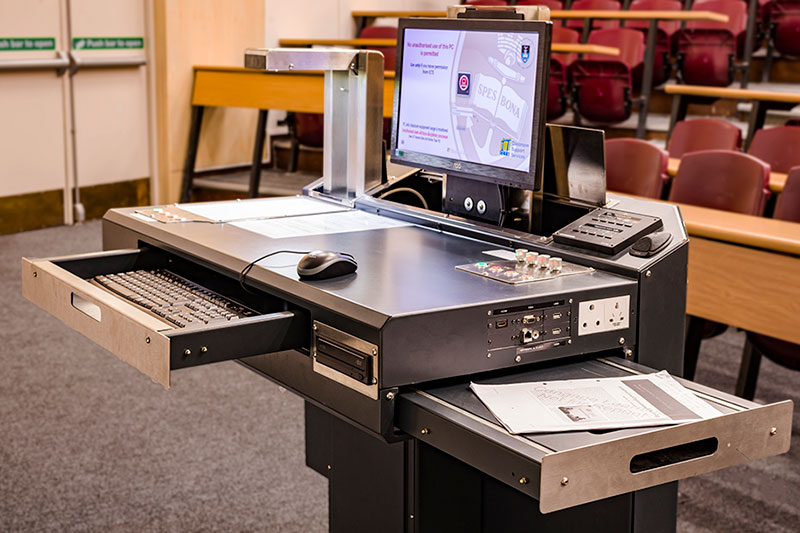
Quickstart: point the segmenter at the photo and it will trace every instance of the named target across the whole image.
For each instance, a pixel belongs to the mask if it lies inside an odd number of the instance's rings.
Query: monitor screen
[[[540,189],[539,173],[546,100],[545,61],[549,60],[550,23],[538,21],[438,19],[405,19],[400,21],[394,104],[391,156],[393,161],[451,174],[534,190]]]

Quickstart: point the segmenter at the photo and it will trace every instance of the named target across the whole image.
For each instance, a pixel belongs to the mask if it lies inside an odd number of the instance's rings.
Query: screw
[[[628,359],[632,358],[633,354],[632,350],[630,349],[625,349],[624,352],[625,357]]]
[[[528,484],[528,478],[526,477],[521,477],[519,481],[520,484],[524,485]]]
[[[649,269],[648,271],[646,271],[645,275],[648,279],[649,278],[652,276],[652,273]]]
[[[566,486],[567,485],[569,481],[568,477],[565,476],[564,478],[563,476],[560,482],[562,486]]]
[[[626,342],[625,341],[624,337],[620,337],[619,342],[620,345],[622,345]]]
[[[491,353],[487,353],[487,358],[491,358],[492,356],[492,354]]]
[[[312,328],[315,332],[318,328],[318,327],[315,323],[312,327]]]
[[[145,342],[148,344],[150,344],[151,340],[150,337],[146,337]]]
[[[777,428],[775,427],[771,427],[770,432],[770,436],[773,436],[777,434]]]
[[[372,378],[372,384],[377,384],[377,378]]]
[[[572,304],[573,303],[573,299],[569,299],[568,303]]]
[[[208,351],[207,347],[203,346],[202,348],[201,346],[200,352],[202,353],[206,353]]]
[[[414,515],[412,514],[410,514],[409,517],[410,519],[414,519]]]
[[[38,277],[38,274],[35,270],[33,273],[33,277]]]
[[[183,353],[185,357],[191,355],[191,350],[187,348],[188,349],[185,349]]]
[[[393,400],[394,396],[394,393],[392,392],[387,392],[386,397],[387,400]]]
[[[377,350],[378,349],[374,348],[372,350],[372,355],[377,355]]]
[[[422,428],[421,430],[421,434],[426,435],[430,432],[428,428]]]
[[[492,315],[492,311],[491,310],[487,312],[488,316],[491,316]]]
[[[330,464],[328,464],[327,467],[328,470],[331,470],[332,468]]]
[[[519,363],[521,360],[521,356],[517,355],[515,358],[515,362]]]
[[[572,339],[568,339],[567,342],[567,344],[572,344]]]

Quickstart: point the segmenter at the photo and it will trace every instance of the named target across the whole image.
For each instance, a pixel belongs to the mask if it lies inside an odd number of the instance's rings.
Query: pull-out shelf
[[[469,381],[434,388],[418,389],[400,394],[396,408],[396,425],[416,438],[539,500],[540,511],[546,513],[666,483],[785,452],[790,448],[792,401],[766,405],[760,405],[689,382],[682,383],[719,410],[722,415],[711,419],[670,426],[609,431],[516,435],[509,434],[469,389]],[[576,362],[485,380],[475,380],[482,383],[508,383],[621,376],[652,372],[649,368],[614,358]]]
[[[165,387],[170,387],[170,370],[285,350],[308,347],[310,332],[307,316],[301,310],[289,310],[285,302],[267,295],[251,295],[242,290],[234,280],[162,251],[146,249],[120,250],[57,258],[22,260],[23,296]],[[95,276],[136,270],[166,268],[235,301],[241,302],[260,313],[231,322],[184,328],[174,326],[153,315],[146,310],[88,281]]]

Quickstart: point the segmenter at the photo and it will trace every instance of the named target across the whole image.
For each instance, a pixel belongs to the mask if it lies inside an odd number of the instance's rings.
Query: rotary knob
[[[562,258],[558,257],[550,257],[548,264],[548,268],[552,271],[556,272],[561,271],[563,264]]]
[[[532,252],[528,252],[525,256],[525,263],[529,266],[531,267],[536,265],[537,259],[539,255],[537,254],[539,253]]]
[[[528,253],[528,249],[516,249],[515,252],[515,256],[517,261],[521,263],[525,261],[526,254]]]
[[[544,254],[542,254],[538,256],[536,264],[539,268],[547,268],[550,259],[550,255]]]

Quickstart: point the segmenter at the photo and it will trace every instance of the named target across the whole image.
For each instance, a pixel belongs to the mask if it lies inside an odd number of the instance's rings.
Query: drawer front
[[[62,264],[73,262],[82,276],[87,276],[87,272],[107,273],[125,264],[121,270],[134,268],[141,255],[141,250],[120,250],[62,258],[38,259],[22,258],[22,291],[26,298],[98,344],[166,388],[170,387],[170,372],[175,369],[308,346],[308,323],[304,315],[291,311],[278,311],[240,319],[232,323],[186,328],[179,328],[157,318],[142,308],[95,285],[64,268]]]
[[[715,418],[677,425],[654,428],[636,428],[607,432],[575,432],[531,435],[512,435],[496,422],[469,390],[467,384],[406,392],[399,396],[396,411],[396,425],[410,435],[447,453],[539,501],[540,511],[547,513],[686,478],[788,451],[791,437],[793,404],[788,401],[763,406],[685,382],[700,397],[722,408],[723,414]],[[556,378],[552,368],[547,379],[584,379],[587,367],[594,377],[620,375],[624,366],[599,360],[564,366]],[[507,382],[540,381],[533,371],[529,380],[510,375]]]

